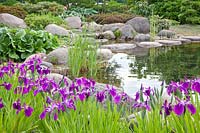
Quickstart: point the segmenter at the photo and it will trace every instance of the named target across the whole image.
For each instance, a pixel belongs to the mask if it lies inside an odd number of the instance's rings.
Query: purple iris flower
[[[58,118],[58,114],[56,112],[54,115],[54,120],[56,121]]]
[[[187,100],[188,101],[179,101],[179,103],[175,105],[173,110],[176,114],[180,116],[181,115],[185,112],[186,106],[188,110],[191,114],[195,114],[196,113],[196,109],[194,105],[192,104]]]
[[[135,99],[133,100],[138,101],[140,97],[140,92],[138,90],[135,95]]]
[[[195,80],[192,84],[191,89],[199,93],[200,93],[200,82],[196,81]]]
[[[65,100],[65,102],[64,103],[66,107],[72,109],[76,110],[76,108],[74,104],[74,101],[71,99],[67,100],[69,99]]]
[[[166,99],[162,107],[162,110],[163,108],[166,116],[170,115],[170,114],[172,111],[172,106],[170,102],[169,105]]]
[[[33,109],[32,107],[24,105],[24,112],[27,117],[30,117],[32,115]]]
[[[20,99],[19,99],[13,103],[13,108],[18,111],[15,113],[18,114],[22,109]]]
[[[114,98],[114,102],[115,104],[119,104],[121,101],[122,96],[120,95],[116,95]]]
[[[10,90],[12,88],[12,84],[5,82],[4,83],[0,85],[0,86],[4,86],[6,90]]]
[[[178,87],[177,83],[173,81],[172,81],[167,88],[167,92],[169,96],[173,93],[175,93]]]
[[[113,86],[110,90],[109,88],[109,92],[112,97],[115,97],[117,93],[115,88]]]
[[[45,110],[39,115],[41,116],[39,116],[41,120],[45,118],[47,113],[47,111]]]
[[[97,101],[99,102],[103,102],[105,98],[105,92],[103,91],[99,92],[97,92],[96,97]]]
[[[79,93],[78,92],[78,96],[81,101],[84,101],[86,97],[85,93],[83,92]]]
[[[4,105],[2,101],[2,98],[0,98],[0,109],[4,107]]]
[[[152,91],[150,87],[146,88],[144,91],[144,95],[147,95],[145,96],[150,97]]]

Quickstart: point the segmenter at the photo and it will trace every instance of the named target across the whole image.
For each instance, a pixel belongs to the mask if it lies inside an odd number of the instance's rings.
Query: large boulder
[[[81,22],[82,24],[80,17],[76,16],[71,16],[73,17],[67,17],[65,20],[66,23],[67,21],[67,24],[70,28],[79,29],[81,28]]]
[[[117,30],[125,25],[124,23],[115,23],[111,24],[104,24],[102,28],[104,32],[105,31],[113,31],[113,32]]]
[[[183,43],[181,41],[171,40],[155,40],[155,41],[160,43],[166,46],[172,46],[177,45],[181,45]]]
[[[135,44],[121,43],[117,44],[113,44],[107,45],[102,45],[101,48],[106,49],[110,49],[112,52],[117,53],[121,53],[119,52],[125,53],[130,50],[134,49],[136,46]]]
[[[137,45],[143,48],[147,48],[160,47],[163,45],[158,42],[141,42]]]
[[[110,40],[115,39],[115,36],[113,32],[111,31],[106,31],[102,33],[98,33],[96,36],[96,38],[101,39],[106,39]]]
[[[174,31],[168,30],[161,30],[158,34],[159,37],[161,38],[165,37],[170,38],[174,38],[176,33]]]
[[[112,58],[113,54],[111,50],[109,49],[98,49],[97,51],[97,55],[98,59],[103,60],[108,60]]]
[[[129,25],[125,25],[118,29],[120,30],[118,30],[120,33],[120,39],[125,39],[126,40],[133,39],[136,34],[137,34],[133,27],[132,26],[128,24]]]
[[[136,42],[141,42],[150,41],[150,35],[148,34],[137,34],[134,39]]]
[[[192,41],[194,43],[199,43],[200,41],[200,36],[185,36],[181,37],[184,39],[188,39]]]
[[[27,26],[23,19],[17,17],[13,15],[6,13],[1,13],[0,16],[0,23],[13,27],[22,28],[26,28]]]
[[[102,25],[95,23],[97,22],[92,22],[88,23],[86,22],[83,26],[83,28],[85,28],[89,31],[93,31],[97,32],[98,31],[102,31]]]
[[[39,58],[43,60],[45,60],[47,55],[44,53],[36,53],[38,54],[33,54],[27,57],[24,62],[25,63],[29,61],[33,58]]]
[[[68,48],[58,48],[52,51],[48,54],[46,59],[44,60],[53,64],[60,65],[67,65],[68,57]]]
[[[136,32],[146,34],[150,32],[150,24],[148,19],[144,17],[136,17],[132,19],[127,21],[126,24],[130,24],[135,30]]]
[[[72,80],[65,76],[57,73],[51,73],[47,75],[47,78],[50,79],[54,80],[57,84],[58,84],[64,80],[65,79],[70,85],[72,82]]]
[[[72,31],[67,30],[64,28],[55,24],[50,24],[46,26],[45,29],[47,32],[57,35],[64,36],[69,36],[71,32]]]

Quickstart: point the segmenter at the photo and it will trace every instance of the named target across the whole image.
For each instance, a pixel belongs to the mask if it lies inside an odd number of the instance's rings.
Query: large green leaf
[[[19,56],[14,52],[9,52],[9,57],[13,59],[19,59]]]

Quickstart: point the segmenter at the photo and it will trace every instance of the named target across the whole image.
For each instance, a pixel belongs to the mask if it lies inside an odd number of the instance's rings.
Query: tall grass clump
[[[72,76],[77,77],[78,77],[82,74],[80,73],[87,73],[87,76],[91,77],[95,77],[97,70],[97,51],[98,45],[93,42],[89,39],[84,37],[79,36],[75,38],[72,43],[72,46],[69,50],[68,63],[71,70],[71,72]]]

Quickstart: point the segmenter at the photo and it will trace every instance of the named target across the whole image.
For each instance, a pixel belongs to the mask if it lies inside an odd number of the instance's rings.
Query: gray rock
[[[103,60],[108,60],[112,58],[113,54],[111,50],[109,49],[98,49],[97,51],[97,55],[98,59]]]
[[[165,37],[170,38],[174,38],[176,33],[174,31],[168,30],[161,30],[158,34],[158,36],[162,38]]]
[[[23,19],[17,17],[13,15],[6,13],[1,13],[0,16],[0,23],[13,27],[22,28],[26,28],[27,26]]]
[[[96,39],[96,43],[101,44],[99,45],[103,45],[108,44],[108,41],[110,40],[106,39]]]
[[[79,29],[81,28],[81,21],[80,17],[76,16],[71,16],[73,17],[68,17],[64,20],[66,21],[68,26],[72,28]]]
[[[55,73],[51,73],[47,75],[47,78],[50,79],[54,80],[58,85],[63,79],[66,79],[69,84],[73,83],[72,82],[71,79],[70,79],[67,77],[60,74]]]
[[[111,24],[104,24],[102,28],[104,32],[105,31],[113,31],[113,32],[117,30],[125,25],[124,23],[115,23]]]
[[[150,48],[157,47],[161,47],[163,45],[158,42],[141,42],[137,45],[144,48]]]
[[[93,31],[97,32],[98,31],[102,31],[102,27],[104,27],[102,25],[98,24],[95,22],[91,22],[89,23],[85,23],[82,27],[87,29],[89,31]]]
[[[124,39],[127,40],[135,38],[134,37],[137,33],[136,32],[131,25],[127,24],[129,25],[125,25],[120,28],[119,29],[120,35],[121,33],[120,39]]]
[[[155,41],[160,43],[166,46],[180,45],[182,44],[181,41],[169,40],[155,40]]]
[[[135,30],[136,32],[146,34],[150,32],[150,24],[148,19],[144,17],[136,17],[132,19],[127,21],[126,24],[130,24]]]
[[[46,26],[45,29],[47,32],[57,35],[64,36],[69,36],[71,32],[72,31],[67,30],[64,28],[55,24],[50,24]]]
[[[113,52],[116,53],[120,52],[118,53],[123,52],[123,53],[126,52],[127,50],[131,50],[135,48],[137,46],[135,44],[121,43],[117,44],[113,44],[107,45],[102,45],[101,48],[105,49],[109,49]]]
[[[192,41],[194,43],[199,43],[200,41],[200,36],[185,36],[181,37],[184,39],[188,39]]]
[[[115,36],[113,32],[111,31],[106,31],[102,33],[98,33],[97,36],[98,39],[106,39],[110,40],[115,39]]]
[[[182,44],[190,44],[192,41],[188,39],[179,38],[177,39],[172,39],[176,41],[181,41]]]
[[[68,48],[58,48],[52,51],[48,54],[46,59],[44,60],[53,64],[60,65],[58,64],[62,65],[60,64],[67,65],[68,57]]]
[[[50,69],[53,69],[53,64],[49,62],[42,61],[41,66],[43,66]]]
[[[106,90],[104,89],[107,88],[107,84],[101,83],[96,82],[95,86],[95,90],[98,91]],[[122,92],[124,90],[121,88],[119,88],[115,86],[113,86],[118,92]],[[112,87],[110,84],[109,87]]]
[[[143,42],[150,41],[150,35],[148,34],[137,34],[134,39],[136,42]]]

